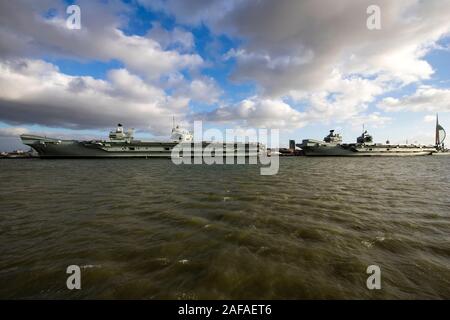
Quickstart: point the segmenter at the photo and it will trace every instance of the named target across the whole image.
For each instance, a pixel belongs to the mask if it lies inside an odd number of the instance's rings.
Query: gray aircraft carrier
[[[304,155],[309,156],[385,156],[420,156],[436,154],[448,154],[448,150],[444,149],[445,131],[439,124],[437,119],[436,126],[436,145],[402,144],[390,144],[388,140],[386,143],[374,143],[373,138],[366,130],[358,137],[356,143],[342,143],[342,137],[333,130],[321,141],[312,139],[306,139],[296,146],[301,148]]]
[[[182,146],[184,150],[191,150],[189,156],[202,156],[196,152],[200,153],[207,147],[214,151],[212,155],[220,153],[226,156],[233,152],[233,156],[246,156],[244,157],[256,156],[262,152],[265,152],[265,146],[259,143],[223,143],[201,142],[201,148],[197,148],[193,141],[193,137],[192,133],[177,126],[173,128],[170,140],[159,142],[135,140],[133,128],[126,131],[120,123],[116,130],[110,132],[109,136],[109,140],[93,140],[89,141],[65,140],[34,135],[24,134],[20,136],[23,143],[33,148],[38,153],[40,158],[158,158],[170,158],[172,155],[172,151],[175,146]],[[181,156],[187,156],[184,152]]]

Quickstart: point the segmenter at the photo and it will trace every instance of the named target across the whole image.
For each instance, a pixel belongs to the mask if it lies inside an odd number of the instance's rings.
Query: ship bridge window
[[[134,151],[136,149],[133,147],[129,147],[129,151],[130,150]]]

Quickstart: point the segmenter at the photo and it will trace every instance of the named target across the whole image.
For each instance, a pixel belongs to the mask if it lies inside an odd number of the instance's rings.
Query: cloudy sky
[[[17,136],[25,132],[82,139],[101,138],[119,122],[137,129],[139,138],[159,139],[168,137],[173,116],[187,127],[195,120],[204,120],[206,127],[227,128],[268,127],[282,129],[281,144],[286,145],[288,139],[321,138],[331,129],[339,130],[347,142],[354,141],[364,123],[377,141],[433,143],[435,114],[439,112],[441,124],[450,129],[450,0],[339,0],[123,0],[83,0],[75,1],[53,0],[0,0],[0,150],[23,148]],[[68,29],[66,8],[73,3],[81,7],[81,29]],[[376,4],[381,10],[381,30],[367,29],[367,7]]]

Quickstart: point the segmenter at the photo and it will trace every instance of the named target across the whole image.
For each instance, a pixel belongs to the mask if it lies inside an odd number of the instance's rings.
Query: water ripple
[[[2,211],[0,225],[0,298],[56,298],[219,299],[374,298],[450,298],[450,197],[450,164],[446,156],[401,159],[282,158],[279,175],[260,176],[258,166],[176,166],[166,160],[66,160],[56,161],[22,160],[2,161],[0,197]],[[66,266],[76,264],[82,267],[82,290],[74,292],[65,289]],[[382,272],[382,291],[374,292],[366,288],[366,267],[372,264],[380,265]]]

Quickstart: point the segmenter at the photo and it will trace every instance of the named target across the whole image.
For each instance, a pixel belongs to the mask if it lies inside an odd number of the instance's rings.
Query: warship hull
[[[450,156],[450,151],[439,151],[432,154],[435,156]]]
[[[399,153],[389,152],[384,153],[366,152],[349,152],[351,153],[341,152],[340,150],[336,152],[330,151],[322,152],[324,151],[304,151],[304,156],[314,156],[331,157],[335,156],[358,157],[395,157],[416,156],[424,156],[433,154],[428,152],[403,152]]]
[[[146,142],[135,140],[128,142],[92,141],[62,140],[40,136],[28,135],[22,135],[21,138],[23,143],[33,148],[38,153],[40,158],[48,159],[75,158],[171,158],[173,149],[177,147],[183,151],[176,153],[180,156],[202,156],[205,148],[215,148],[211,155],[216,155],[221,151],[224,156],[230,156],[232,154],[237,157],[247,157],[256,156],[260,153],[259,145],[242,144],[238,144],[230,146],[228,144],[203,142],[198,145],[191,142]]]
[[[336,156],[359,157],[393,157],[416,156],[423,156],[430,155],[436,152],[436,148],[429,146],[407,145],[394,145],[372,144],[339,144],[325,143],[321,141],[313,140],[304,140],[303,143],[298,145],[302,150],[303,154],[306,156]]]

